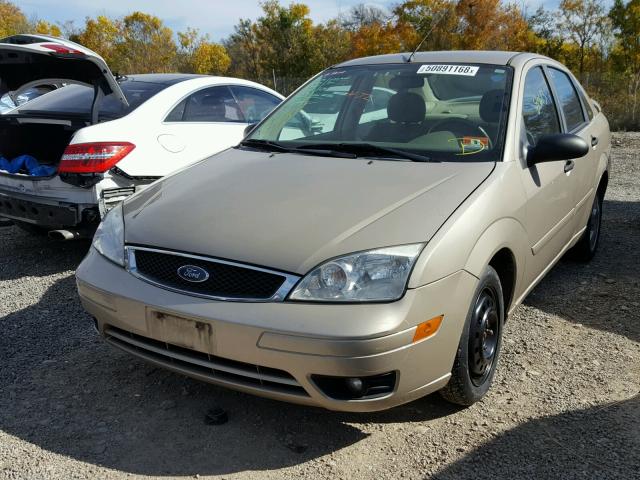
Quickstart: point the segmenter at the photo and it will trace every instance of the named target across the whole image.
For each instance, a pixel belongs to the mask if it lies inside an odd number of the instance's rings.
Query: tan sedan
[[[437,52],[364,58],[337,65],[311,79],[250,132],[241,144],[159,181],[112,210],[99,227],[92,248],[76,273],[81,300],[107,342],[149,362],[211,383],[277,399],[345,411],[383,410],[439,390],[447,400],[469,406],[487,393],[497,366],[505,319],[558,260],[570,249],[577,259],[590,260],[598,246],[602,203],[608,179],[610,135],[607,119],[567,69],[551,59],[532,54],[501,52]]]

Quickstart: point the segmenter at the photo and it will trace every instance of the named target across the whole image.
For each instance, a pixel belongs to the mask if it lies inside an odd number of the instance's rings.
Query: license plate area
[[[153,338],[171,344],[193,350],[214,354],[215,352],[215,339],[212,323],[195,320],[147,308],[146,311],[146,323],[148,334]]]

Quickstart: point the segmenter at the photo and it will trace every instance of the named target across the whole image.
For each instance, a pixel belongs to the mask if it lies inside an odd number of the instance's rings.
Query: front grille
[[[178,253],[130,247],[130,251],[133,256],[130,266],[135,265],[131,272],[164,287],[198,295],[226,299],[239,299],[268,300],[275,296],[287,279],[287,275],[224,261],[187,255],[182,255]],[[209,276],[206,280],[198,283],[188,281],[178,275],[178,270],[186,265],[199,267],[207,272]]]
[[[105,333],[107,341],[117,347],[139,357],[153,362],[205,381],[231,386],[241,386],[259,389],[263,391],[309,397],[303,387],[286,371],[228,359],[170,344],[139,335],[111,326],[106,326]]]

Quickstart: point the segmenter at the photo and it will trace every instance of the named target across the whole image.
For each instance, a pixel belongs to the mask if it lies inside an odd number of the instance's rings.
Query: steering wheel
[[[437,122],[428,129],[427,134],[429,134],[435,131],[451,131],[457,138],[465,136],[479,136],[487,138],[489,148],[493,148],[493,144],[491,138],[481,126],[468,120],[461,118],[447,118]]]

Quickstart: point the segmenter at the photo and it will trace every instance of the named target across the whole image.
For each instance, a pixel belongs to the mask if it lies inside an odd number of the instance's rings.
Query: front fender
[[[464,269],[475,276],[479,277],[496,253],[507,248],[513,256],[515,263],[515,281],[513,298],[518,298],[521,291],[527,257],[530,253],[528,238],[524,227],[516,218],[501,218],[489,226],[481,235],[476,242],[468,256]]]

